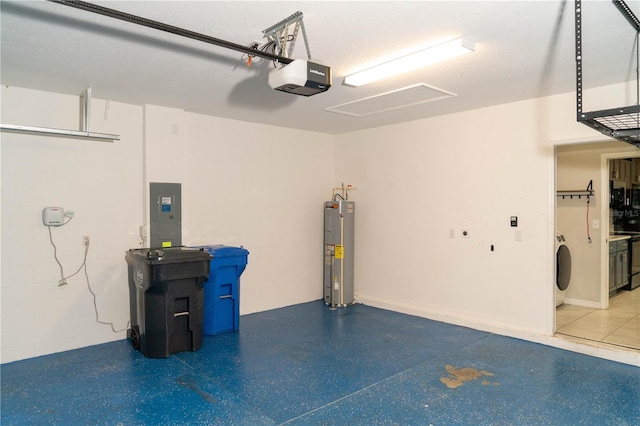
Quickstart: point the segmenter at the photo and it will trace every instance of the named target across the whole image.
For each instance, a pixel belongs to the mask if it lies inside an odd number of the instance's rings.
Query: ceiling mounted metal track
[[[293,59],[269,53],[231,42],[188,30],[163,23],[123,12],[82,1],[60,0],[48,0],[48,1],[98,14],[120,20],[155,29],[188,38],[225,48],[234,50],[254,56],[260,57],[285,64],[291,63]]]
[[[582,53],[582,0],[575,0],[575,35],[576,57],[576,101],[577,121],[582,123],[610,137],[633,145],[640,148],[640,98],[637,105],[621,107],[589,112],[583,112],[583,81],[582,64],[583,60]],[[612,2],[629,22],[636,32],[636,38],[640,30],[640,21],[623,0],[612,0]],[[638,74],[636,83],[640,93],[640,74]],[[639,52],[636,52],[636,60],[640,61],[638,57]],[[636,71],[640,73],[640,62]]]

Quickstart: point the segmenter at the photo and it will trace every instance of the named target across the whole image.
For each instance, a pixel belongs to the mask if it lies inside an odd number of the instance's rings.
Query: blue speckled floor
[[[640,368],[594,358],[528,342],[359,305],[331,312],[319,301],[241,317],[240,332],[206,337],[200,351],[176,353],[165,359],[149,359],[131,348],[127,340],[1,365],[1,421],[2,425],[47,424],[115,424],[300,425],[555,425],[576,424],[599,425],[640,425]]]

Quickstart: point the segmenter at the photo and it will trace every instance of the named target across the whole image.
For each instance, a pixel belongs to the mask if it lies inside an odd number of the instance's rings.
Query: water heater
[[[339,306],[346,306],[354,303],[354,218],[355,202],[342,200],[324,202],[324,270],[323,274],[324,294],[324,303],[332,308]]]

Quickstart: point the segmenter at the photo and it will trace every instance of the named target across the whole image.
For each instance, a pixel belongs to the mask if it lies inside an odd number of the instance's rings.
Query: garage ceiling
[[[333,86],[328,92],[307,98],[274,91],[266,84],[272,62],[256,58],[248,68],[242,53],[45,1],[5,1],[0,2],[1,46],[1,84],[77,95],[86,87],[93,86],[93,97],[120,102],[166,106],[219,117],[334,134],[341,133],[575,90],[574,31],[574,3],[570,1],[306,1],[300,2],[246,1],[122,1],[94,3],[243,45],[262,40],[262,30],[301,10],[313,60],[332,67]],[[610,1],[583,1],[585,88],[635,80],[635,33]],[[435,39],[462,37],[475,41],[476,52],[388,80],[351,88],[342,84],[344,76],[378,59],[426,45]],[[292,57],[306,59],[306,52],[300,36]],[[422,103],[412,98],[422,92],[438,99]],[[411,106],[397,108],[401,94],[411,97]],[[640,15],[639,1],[626,1],[636,15]],[[354,114],[339,113],[345,109],[358,112]],[[434,96],[442,90],[447,96]]]

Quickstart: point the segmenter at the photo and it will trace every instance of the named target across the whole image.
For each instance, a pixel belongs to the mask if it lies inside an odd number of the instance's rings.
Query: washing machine
[[[558,233],[556,236],[556,269],[555,294],[556,308],[564,303],[565,293],[570,283],[571,275],[571,252],[566,244],[566,240],[563,234]]]

